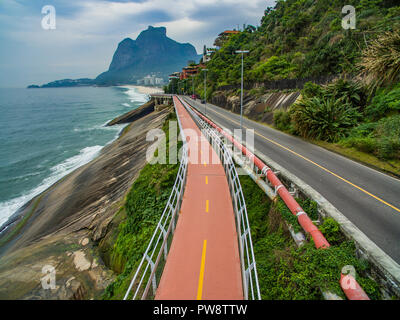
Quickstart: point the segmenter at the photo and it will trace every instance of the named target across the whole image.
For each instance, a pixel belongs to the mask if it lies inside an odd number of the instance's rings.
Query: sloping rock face
[[[198,62],[201,56],[196,53],[195,47],[188,43],[183,44],[175,41],[167,37],[167,32],[165,27],[156,28],[151,26],[141,33],[136,40],[127,38],[120,42],[114,55],[108,71],[103,73],[96,78],[95,82],[100,85],[111,85],[133,83],[138,79],[150,74],[156,74],[160,77],[167,78],[169,74],[181,70],[191,60]]]
[[[7,244],[0,248],[0,299],[98,299],[115,276],[103,263],[98,245],[105,236],[119,226],[110,224],[124,202],[124,197],[146,163],[146,151],[151,142],[146,142],[146,134],[150,129],[161,128],[170,111],[164,110],[159,112],[153,112],[134,122],[126,128],[120,138],[103,149],[101,155],[88,164],[78,169],[57,183],[26,205],[16,222],[1,234],[0,241],[13,232],[18,232]],[[55,286],[48,288],[52,278],[55,275]],[[25,216],[28,220],[16,231],[17,225],[24,221]]]
[[[107,124],[107,126],[111,126],[115,125],[120,124],[130,123],[154,111],[155,111],[155,103],[152,99],[150,101],[136,109],[132,111],[130,111],[123,115],[114,119]]]
[[[297,100],[300,96],[300,92],[273,92],[267,93],[259,97],[255,97],[250,95],[244,96],[243,107],[243,111],[244,115],[251,119],[264,122],[268,124],[273,124],[273,112],[277,110],[282,110],[287,111]],[[240,113],[240,97],[228,91],[219,91],[215,92],[211,100],[211,103],[236,113]]]

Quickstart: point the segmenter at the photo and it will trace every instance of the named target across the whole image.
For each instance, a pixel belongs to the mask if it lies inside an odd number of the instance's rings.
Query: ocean
[[[105,127],[106,123],[114,118],[139,106],[148,101],[148,95],[140,93],[136,88],[108,87],[80,87],[78,88],[27,89],[0,89],[0,227],[15,212],[28,201],[45,190],[57,181],[77,168],[89,162],[97,156],[102,148],[116,139],[124,126]]]

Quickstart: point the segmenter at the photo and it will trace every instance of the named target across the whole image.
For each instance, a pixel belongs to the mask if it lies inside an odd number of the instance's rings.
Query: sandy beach
[[[151,87],[132,85],[124,85],[119,87],[126,88],[136,88],[140,93],[145,94],[151,94],[162,93],[164,92],[162,88],[155,87]]]

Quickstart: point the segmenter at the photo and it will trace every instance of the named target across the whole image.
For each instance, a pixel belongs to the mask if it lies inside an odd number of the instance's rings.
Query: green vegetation
[[[335,220],[331,218],[327,218],[324,222],[319,228],[322,233],[330,244],[333,245],[339,245],[346,240],[340,229],[340,225]]]
[[[279,113],[274,115],[274,123],[276,128],[307,138],[316,139],[331,142],[336,142],[346,137],[350,129],[355,127],[360,120],[367,101],[366,90],[360,84],[343,79],[339,79],[325,86],[321,86],[308,82],[302,91],[302,98],[296,104],[292,106],[288,112],[278,111]]]
[[[297,218],[293,215],[284,202],[284,201],[279,198],[275,206],[276,206],[277,211],[281,214],[283,219],[289,223],[293,228],[295,232],[299,232],[303,229],[302,228],[298,222]],[[317,204],[315,202],[311,201],[308,199],[305,200],[298,198],[296,200],[299,204],[307,213],[312,220],[317,220],[318,218]]]
[[[381,35],[376,39],[364,50],[361,62],[358,64],[363,68],[367,82],[371,84],[374,87],[389,86],[399,81],[400,79],[400,34],[399,30],[392,32],[387,32]],[[389,11],[393,14],[396,11],[398,20],[400,16],[400,7],[396,7]]]
[[[221,42],[219,50],[212,53],[211,61],[207,62],[208,76],[207,86],[211,93],[221,86],[240,84],[241,55],[234,54],[237,49],[251,50],[245,58],[245,80],[247,84],[251,83],[284,79],[298,79],[343,74],[353,75],[359,72],[359,66],[365,68],[366,73],[381,83],[398,79],[399,52],[398,48],[399,34],[391,32],[400,28],[400,7],[397,0],[355,0],[351,3],[356,9],[357,24],[355,29],[346,30],[342,28],[342,7],[349,4],[346,0],[278,0],[274,8],[266,8],[260,27],[249,26],[238,34],[230,36],[227,40]],[[195,87],[197,94],[203,94],[204,74],[195,77]],[[368,48],[362,57],[361,51]],[[383,74],[385,79],[380,81]]]
[[[163,165],[159,164],[147,164],[141,171],[139,176],[132,186],[126,198],[125,203],[117,216],[113,219],[118,220],[119,226],[115,241],[108,250],[104,250],[108,254],[104,260],[108,262],[109,267],[119,274],[115,281],[108,286],[103,296],[104,299],[122,299],[145,251],[170,195],[179,168],[179,164],[167,164]],[[168,131],[169,121],[166,121],[163,127],[167,141],[167,157],[169,148],[169,136]],[[171,113],[168,120],[176,118],[175,113]]]
[[[340,78],[324,86],[310,82],[305,85],[300,101],[287,112],[274,111],[274,124],[277,129],[323,143],[335,143],[329,147],[357,159],[386,170],[386,165],[379,162],[390,161],[389,171],[400,174],[400,167],[390,164],[400,161],[399,138],[395,130],[389,131],[397,125],[396,115],[400,114],[400,6],[397,0],[356,0],[351,3],[356,9],[356,29],[344,30],[341,25],[343,16],[341,9],[348,4],[345,0],[278,0],[275,7],[266,9],[260,26],[256,28],[251,26],[219,43],[220,49],[212,53],[211,61],[207,63],[207,97],[209,101],[220,86],[231,86],[229,92],[238,95],[233,89],[240,83],[241,56],[233,53],[239,49],[251,50],[245,57],[245,81],[247,85],[269,81],[289,79],[319,78],[327,76],[334,76]],[[169,92],[176,92],[180,87],[180,92],[192,93],[192,79],[172,82],[168,88]],[[199,74],[193,80],[196,93],[204,99],[204,74]],[[257,97],[265,90],[262,86],[247,91],[247,95]]]
[[[273,116],[274,126],[278,129],[282,131],[287,131],[288,133],[291,129],[291,121],[289,113],[282,110],[279,110],[275,111]]]
[[[392,88],[381,88],[373,98],[370,104],[366,107],[365,114],[367,118],[374,121],[386,116],[393,114],[400,113],[400,84],[398,84]]]
[[[285,57],[272,56],[264,62],[259,63],[254,66],[250,73],[250,77],[255,79],[258,81],[278,80],[289,77],[295,71],[295,67],[288,62]]]
[[[357,273],[357,280],[371,299],[380,299],[381,295],[377,284],[365,275],[369,268],[368,263],[355,257],[355,247],[353,243],[346,240],[340,231],[338,223],[331,219],[326,219],[320,228],[332,245],[329,249],[317,250],[312,241],[299,248],[295,244],[290,235],[285,224],[285,219],[296,228],[297,221],[280,199],[276,205],[272,204],[263,191],[247,176],[241,176],[240,179],[245,197],[248,213],[256,259],[262,299],[273,300],[319,300],[323,299],[321,290],[328,290],[335,293],[344,298],[339,282],[341,268],[346,265],[353,265]],[[299,199],[302,206],[310,215],[312,219],[316,218],[317,210],[316,203],[309,200],[302,201]]]
[[[353,147],[361,151],[374,154],[381,159],[400,159],[400,114],[385,118],[383,118],[377,122],[367,123],[360,125],[350,132],[349,137],[340,141],[340,144],[346,147]]]
[[[343,15],[340,11],[347,2],[343,0],[325,0],[321,1],[303,0],[279,0],[274,8],[267,8],[258,29],[251,26],[221,42],[219,50],[212,53],[212,58],[207,64],[207,99],[210,100],[219,87],[240,84],[241,56],[233,53],[239,49],[251,50],[245,58],[245,81],[247,85],[285,79],[302,79],[308,77],[318,78],[330,75],[339,78],[326,85],[320,85],[310,82],[305,84],[300,101],[286,112],[279,110],[274,112],[274,124],[277,129],[312,140],[344,155],[384,170],[400,175],[400,153],[397,116],[400,112],[400,4],[393,0],[356,0],[351,3],[356,9],[357,24],[356,29],[344,30],[341,25]],[[167,92],[183,92],[192,93],[194,84],[195,92],[204,98],[204,74],[200,73],[193,79],[172,81],[167,88]],[[253,97],[258,97],[266,91],[258,85],[257,89],[247,90],[246,94]],[[232,86],[229,92],[238,95]]]
[[[330,142],[335,142],[344,137],[346,133],[347,129],[355,126],[360,116],[356,109],[352,107],[347,103],[342,100],[336,100],[331,98],[325,99],[321,99],[317,97],[315,97],[305,100],[305,99],[296,104],[292,111],[291,119],[293,120],[295,130],[302,136],[304,137],[323,140]]]
[[[354,147],[347,147],[337,143],[329,143],[324,141],[316,140],[311,141],[311,142],[324,148],[347,157],[353,160],[361,163],[366,164],[371,167],[388,173],[393,174],[398,176],[400,172],[400,159],[394,159],[388,160],[380,159],[372,153],[367,153],[359,150]]]

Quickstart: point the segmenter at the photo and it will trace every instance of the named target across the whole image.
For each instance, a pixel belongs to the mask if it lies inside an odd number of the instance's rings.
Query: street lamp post
[[[236,53],[242,55],[241,76],[241,112],[240,123],[241,131],[243,128],[243,91],[244,83],[243,85],[244,79],[243,80],[244,68],[244,54],[250,52],[247,50],[237,50]]]
[[[203,69],[204,73],[205,71],[204,86],[204,97],[205,113],[206,117],[207,115],[207,102],[206,98],[207,100],[206,94],[207,94],[206,90],[206,86],[207,74],[208,69]]]

